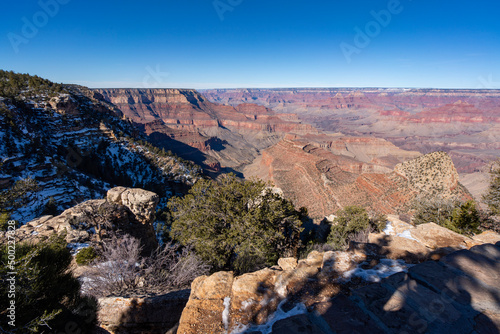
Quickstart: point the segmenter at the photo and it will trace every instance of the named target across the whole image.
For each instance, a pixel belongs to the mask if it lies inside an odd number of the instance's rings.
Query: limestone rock
[[[398,216],[394,215],[387,215],[387,219],[390,224],[391,227],[387,233],[390,235],[397,235],[405,232],[415,228],[414,226],[399,219]]]
[[[297,266],[297,259],[295,258],[289,257],[291,258],[280,258],[278,261],[278,266],[283,270],[294,270]]]
[[[129,208],[136,217],[138,221],[144,224],[151,224],[154,220],[156,207],[159,201],[158,195],[153,192],[136,188],[132,188],[116,187],[108,191],[107,197],[108,201],[123,205]]]
[[[324,253],[323,257],[323,261],[321,270],[322,274],[326,274],[330,276],[334,276],[337,277],[343,273],[353,269],[358,263],[362,262],[363,258],[349,252],[333,251],[329,251]]]
[[[468,245],[473,245],[473,241],[469,238],[433,223],[420,224],[414,229],[410,230],[411,236],[419,242],[429,248],[434,250],[440,248],[466,249]]]
[[[279,271],[266,268],[252,273],[248,273],[235,278],[233,282],[231,304],[231,328],[235,328],[242,324],[247,324],[253,321],[258,324],[262,323],[267,319],[270,314],[274,313],[279,303],[283,300],[284,296],[280,295],[275,289],[276,282]]]
[[[179,323],[178,334],[215,333],[224,333],[227,328],[229,320],[223,322],[223,313],[228,304],[226,297],[231,299],[233,280],[233,272],[217,272],[210,276],[202,276],[195,279],[191,286],[191,294],[186,306],[183,311]]]
[[[494,244],[498,242],[500,242],[500,234],[497,233],[492,231],[486,231],[482,233],[474,236],[472,239],[481,243],[489,243]]]
[[[379,255],[390,259],[402,259],[408,262],[419,262],[427,258],[430,252],[430,250],[423,244],[415,240],[395,235],[386,235],[382,233],[378,234],[370,233],[368,238],[368,242],[380,246],[378,251]]]

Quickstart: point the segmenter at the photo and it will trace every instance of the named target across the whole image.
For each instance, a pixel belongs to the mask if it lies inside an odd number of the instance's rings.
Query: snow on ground
[[[397,234],[397,236],[405,238],[412,240],[418,241],[418,240],[414,238],[411,234],[410,230],[406,230],[401,233]]]
[[[89,244],[87,243],[69,243],[66,247],[70,249],[72,255],[76,255],[81,249],[89,247]]]
[[[231,334],[238,334],[246,332],[259,331],[263,334],[270,334],[272,331],[272,327],[276,322],[293,316],[307,313],[307,309],[304,304],[299,304],[287,312],[286,312],[281,308],[287,300],[283,300],[279,305],[276,312],[270,316],[267,322],[261,325],[247,326],[241,325],[232,331]]]
[[[363,269],[362,266],[368,264],[364,262],[358,265],[355,269],[348,271],[343,274],[344,281],[348,281],[354,277],[360,277],[364,280],[368,282],[380,282],[381,279],[388,277],[396,273],[401,272],[407,272],[408,269],[414,265],[405,263],[405,261],[401,260],[381,259],[379,264],[370,269]]]
[[[388,221],[386,222],[386,226],[382,232],[386,234],[387,235],[393,235],[395,231],[394,230],[393,225],[392,227],[392,222]]]

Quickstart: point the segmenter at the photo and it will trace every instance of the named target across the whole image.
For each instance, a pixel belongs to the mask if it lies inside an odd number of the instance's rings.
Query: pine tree
[[[200,180],[191,189],[187,195],[182,198],[172,198],[168,204],[173,220],[171,232],[171,236],[185,245],[193,246],[197,254],[204,260],[212,265],[215,270],[225,269],[245,272],[257,269],[266,265],[274,265],[279,257],[294,255],[300,245],[301,221],[301,216],[291,202],[271,192],[263,181],[241,181],[233,174],[228,174],[217,181],[205,180]]]

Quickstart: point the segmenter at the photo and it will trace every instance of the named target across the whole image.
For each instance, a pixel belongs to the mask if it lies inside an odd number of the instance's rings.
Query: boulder
[[[472,246],[476,244],[473,240],[465,236],[452,231],[446,228],[433,223],[420,224],[414,229],[410,230],[410,235],[420,243],[433,250],[441,248],[460,249],[470,248]]]
[[[386,235],[382,233],[378,234],[370,233],[368,237],[368,242],[380,246],[378,251],[380,256],[392,259],[402,259],[408,262],[419,262],[426,259],[429,255],[430,251],[431,250],[419,242],[408,238],[395,235]]]
[[[116,187],[108,190],[107,196],[107,200],[112,203],[123,205],[129,208],[139,222],[148,225],[154,222],[156,207],[159,201],[159,197],[156,193],[138,188],[132,188]]]
[[[297,259],[292,257],[288,257],[290,258],[280,258],[278,261],[278,266],[283,270],[294,270],[297,266]]]
[[[224,333],[228,329],[229,323],[229,312],[223,312],[229,307],[232,294],[233,276],[233,272],[217,272],[210,276],[200,276],[193,281],[191,287],[191,294],[185,308],[182,313],[179,323],[178,334],[215,333]]]
[[[181,290],[158,296],[152,297],[139,297],[135,298],[115,297],[100,298],[98,316],[100,326],[111,333],[124,333],[137,334],[145,332],[163,334],[168,330],[175,327],[179,321],[183,310],[189,298],[190,290]]]
[[[321,272],[323,275],[327,275],[331,278],[336,278],[346,272],[355,268],[358,263],[362,262],[364,258],[349,252],[335,251],[329,251],[324,253],[323,258],[323,264],[322,262]]]
[[[399,219],[399,217],[395,215],[387,215],[387,218],[390,228],[386,230],[386,234],[393,235],[398,235],[415,228],[414,226]]]
[[[283,300],[283,296],[275,290],[276,282],[279,271],[266,268],[252,273],[248,273],[235,278],[232,285],[231,312],[231,330],[243,324],[244,325],[252,322],[260,324],[267,320],[268,316],[276,311],[279,303]]]
[[[498,242],[500,242],[500,234],[497,233],[492,231],[486,231],[482,233],[474,236],[473,237],[472,239],[481,243],[488,243],[495,244]]]

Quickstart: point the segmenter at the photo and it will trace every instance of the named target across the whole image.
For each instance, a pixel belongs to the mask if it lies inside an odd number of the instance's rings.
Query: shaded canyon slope
[[[94,93],[96,97],[113,104],[128,118],[138,124],[139,128],[147,134],[152,142],[164,146],[184,158],[189,159],[201,164],[208,170],[218,171],[222,168],[235,169],[245,164],[251,163],[259,154],[260,150],[264,149],[278,142],[286,132],[301,133],[318,132],[311,126],[300,122],[296,115],[276,113],[267,108],[253,104],[241,104],[235,107],[212,103],[196,91],[187,89],[95,89]]]

